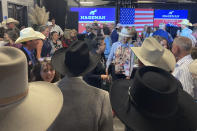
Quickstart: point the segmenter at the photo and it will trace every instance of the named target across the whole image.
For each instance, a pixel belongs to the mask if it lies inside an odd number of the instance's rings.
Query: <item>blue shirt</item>
[[[106,59],[107,59],[110,53],[112,42],[110,37],[108,36],[106,36],[104,40],[104,41],[106,45],[106,47],[104,53]]]
[[[35,59],[32,57],[35,57],[31,55],[35,55],[33,53],[33,51],[29,51],[27,48],[23,47],[26,52],[28,55],[33,65],[37,64],[36,63]]]

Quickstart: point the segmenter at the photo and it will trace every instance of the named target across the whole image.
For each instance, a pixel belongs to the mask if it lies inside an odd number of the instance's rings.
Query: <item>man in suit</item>
[[[31,28],[29,27],[30,28],[26,28],[22,30],[21,29],[20,36],[16,41],[15,43],[22,43],[22,45],[21,49],[24,53],[26,55],[28,66],[28,77],[30,81],[30,74],[31,70],[33,67],[38,61],[36,58],[35,50],[37,46],[38,42],[38,40],[43,39],[45,39],[45,37],[42,33],[35,31]]]
[[[66,76],[62,80],[57,83],[57,85],[61,90],[63,94],[64,98],[64,102],[62,110],[60,114],[54,123],[49,130],[52,131],[113,131],[113,126],[112,111],[108,92],[91,86],[86,83],[82,80],[82,76],[83,76],[93,69],[94,69],[97,64],[99,60],[99,56],[95,54],[89,53],[87,42],[79,41],[74,42],[69,48],[65,49],[63,48],[55,52],[54,56],[52,58],[52,65],[57,71]]]
[[[112,23],[112,27],[111,36],[112,44],[118,41],[119,35],[117,31],[117,29],[118,29],[120,25],[119,24],[115,27],[114,23],[113,25]]]

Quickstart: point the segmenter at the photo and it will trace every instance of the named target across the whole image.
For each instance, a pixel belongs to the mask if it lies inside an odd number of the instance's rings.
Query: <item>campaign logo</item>
[[[171,11],[167,14],[171,15],[175,12],[173,11]]]
[[[97,9],[90,11],[89,15],[95,15],[95,14],[97,11]]]

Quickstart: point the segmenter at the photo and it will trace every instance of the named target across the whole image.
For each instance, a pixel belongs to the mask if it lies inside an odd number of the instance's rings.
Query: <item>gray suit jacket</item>
[[[99,89],[88,85],[79,77],[71,77],[73,78],[64,77],[62,80],[57,83],[58,86],[62,91],[64,98],[64,102],[63,107],[61,112],[52,126],[50,130],[53,131],[113,131],[113,124],[112,111],[108,92]]]

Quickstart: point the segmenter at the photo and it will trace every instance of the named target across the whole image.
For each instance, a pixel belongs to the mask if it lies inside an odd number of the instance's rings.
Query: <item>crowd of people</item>
[[[165,24],[160,22],[159,27],[154,27],[145,26],[143,33],[138,33],[134,27],[129,27],[118,24],[104,24],[100,25],[97,21],[86,25],[86,30],[81,33],[77,33],[76,29],[66,29],[62,30],[53,19],[44,25],[35,28],[31,27],[24,27],[19,30],[17,26],[19,22],[11,17],[1,23],[0,32],[0,88],[0,126],[0,130],[4,130],[8,131],[17,130],[24,131],[29,129],[33,130],[64,131],[62,130],[75,131],[113,131],[113,117],[117,116],[126,126],[126,131],[195,131],[197,128],[197,42],[196,28],[190,29],[191,24],[188,20],[184,20],[180,23],[181,29],[176,28],[174,32]]]

